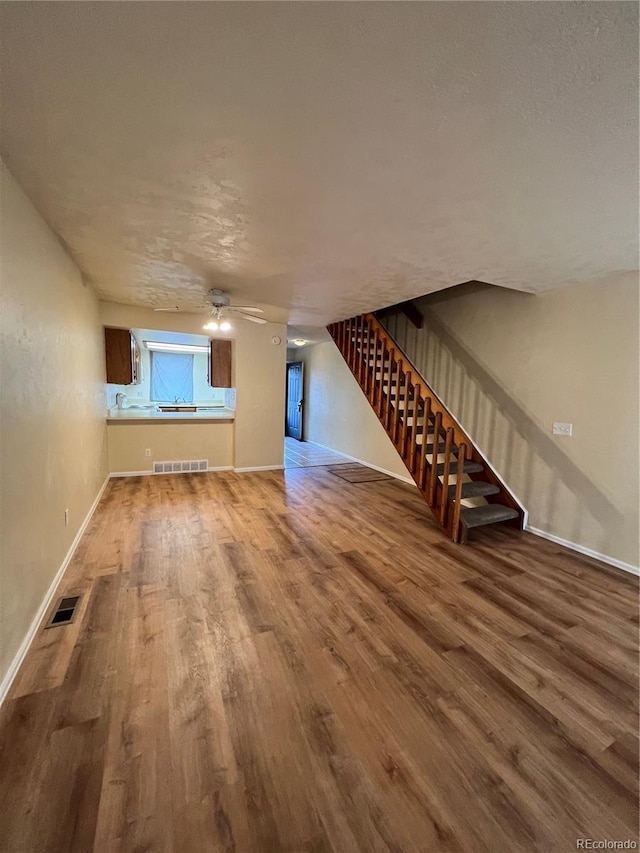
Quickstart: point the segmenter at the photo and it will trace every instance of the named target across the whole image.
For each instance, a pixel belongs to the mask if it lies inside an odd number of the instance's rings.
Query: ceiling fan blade
[[[248,314],[244,314],[238,311],[239,316],[246,320],[256,323],[261,324],[266,324],[268,321],[260,317],[256,317]]]
[[[261,313],[259,314],[265,313],[263,309],[253,306],[241,306],[231,305],[233,306],[228,306],[229,310],[256,313]]]
[[[164,307],[154,308],[153,310],[156,312],[179,312],[180,310],[179,306],[174,306],[170,307]]]

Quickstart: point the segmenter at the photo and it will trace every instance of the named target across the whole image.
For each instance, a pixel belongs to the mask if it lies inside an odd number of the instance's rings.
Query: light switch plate
[[[572,436],[572,431],[573,425],[570,423],[554,422],[552,432],[556,435],[568,436]]]

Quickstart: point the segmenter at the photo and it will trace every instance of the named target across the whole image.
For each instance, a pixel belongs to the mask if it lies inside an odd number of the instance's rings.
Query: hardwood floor
[[[320,467],[241,475],[229,473],[133,478],[112,481],[63,581],[60,593],[85,593],[74,624],[39,632],[0,715],[0,849],[6,853],[111,853],[304,852],[457,851],[461,853],[575,850],[577,838],[638,840],[638,601],[636,580],[537,538],[507,530],[487,530],[466,547],[453,545],[436,529],[417,490],[392,480],[350,484]]]

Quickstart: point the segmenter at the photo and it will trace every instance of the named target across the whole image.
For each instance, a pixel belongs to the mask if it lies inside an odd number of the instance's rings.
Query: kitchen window
[[[151,355],[151,385],[150,389],[152,402],[192,402],[194,390],[193,374],[194,370],[194,356],[189,354],[153,351]]]

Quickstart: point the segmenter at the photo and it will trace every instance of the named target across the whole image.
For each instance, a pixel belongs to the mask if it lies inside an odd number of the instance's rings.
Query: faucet
[[[115,400],[118,409],[122,409],[125,407],[126,395],[120,392],[116,394]]]

